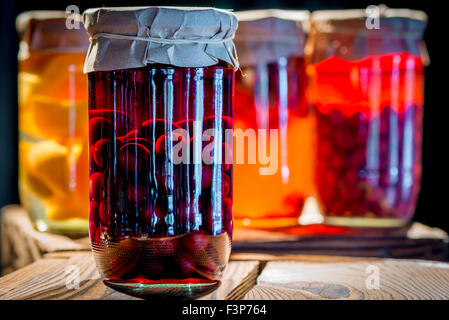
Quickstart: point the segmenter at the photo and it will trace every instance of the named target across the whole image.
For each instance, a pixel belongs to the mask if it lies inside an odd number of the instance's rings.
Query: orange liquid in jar
[[[266,129],[268,134],[272,128],[278,131],[277,148],[277,156],[272,160],[277,162],[274,174],[266,175],[261,174],[260,169],[269,166],[258,157],[256,152],[255,163],[249,163],[249,153],[251,149],[245,140],[245,164],[236,162],[236,154],[243,151],[236,149],[238,144],[234,140],[234,217],[236,226],[245,226],[263,228],[270,228],[297,225],[306,199],[312,194],[313,190],[314,155],[313,144],[314,121],[309,112],[309,108],[305,94],[306,79],[304,59],[296,57],[280,58],[277,62],[241,69],[243,75],[236,79],[236,101],[234,129],[249,130],[253,129],[258,139],[258,129]],[[256,150],[261,147],[257,144]],[[268,143],[267,150],[271,149]]]
[[[19,94],[19,185],[21,202],[28,211],[38,230],[43,231],[48,230],[65,233],[77,232],[86,233],[88,229],[89,198],[88,157],[89,159],[88,140],[87,78],[82,72],[85,56],[81,53],[48,53],[32,52],[29,58],[19,62],[18,88]]]

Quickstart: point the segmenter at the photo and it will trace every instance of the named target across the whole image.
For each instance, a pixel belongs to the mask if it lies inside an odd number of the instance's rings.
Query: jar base
[[[195,282],[170,282],[162,280],[160,281],[152,281],[152,283],[148,283],[136,281],[128,282],[129,281],[111,280],[105,280],[103,281],[105,285],[115,290],[125,294],[140,298],[147,299],[172,298],[189,300],[198,298],[214,291],[221,285],[221,281],[215,280],[206,281],[201,278],[201,281]]]
[[[50,220],[48,222],[48,230],[52,233],[62,234],[68,236],[72,238],[78,238],[84,236],[89,236],[89,223],[88,219],[72,218],[73,219],[68,219],[60,221]]]
[[[383,228],[399,228],[404,226],[409,223],[409,219],[391,218],[380,218],[358,217],[346,217],[328,216],[324,216],[324,224],[328,225],[346,227],[352,227]]]

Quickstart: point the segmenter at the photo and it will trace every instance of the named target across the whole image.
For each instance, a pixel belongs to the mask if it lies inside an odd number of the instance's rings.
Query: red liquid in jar
[[[169,155],[173,153],[176,141],[190,145],[190,156],[203,150],[194,147],[193,138],[207,129],[214,129],[222,133],[222,145],[225,150],[225,130],[233,127],[232,115],[233,109],[232,95],[234,72],[231,68],[217,66],[200,68],[180,68],[157,65],[153,65],[143,68],[89,73],[90,176],[90,232],[93,249],[99,269],[107,281],[147,284],[200,283],[218,283],[229,258],[232,232],[232,165],[222,164],[215,160],[208,164],[204,163],[174,164]],[[168,137],[176,135],[173,131],[180,128],[188,130],[190,138],[176,136],[174,144]],[[201,124],[194,128],[194,120]],[[213,136],[214,142],[221,137]]]
[[[412,218],[420,188],[423,104],[423,67],[420,57],[406,53],[371,56],[359,61],[349,62],[333,57],[315,65],[313,69],[310,96],[316,112],[317,128],[317,151],[316,182],[318,195],[327,223],[352,224],[347,219],[344,223],[338,218],[374,218],[366,225],[387,226],[397,226],[406,222]],[[375,223],[381,219],[385,221],[379,224]],[[365,224],[361,219],[356,224]]]

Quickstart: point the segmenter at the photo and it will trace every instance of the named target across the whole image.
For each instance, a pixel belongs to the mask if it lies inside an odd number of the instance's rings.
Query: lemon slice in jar
[[[56,99],[48,96],[38,95],[36,94],[31,97],[29,102],[30,106],[30,110],[34,124],[38,131],[39,136],[48,139],[57,139],[58,141],[62,141],[71,138],[86,136],[87,129],[88,111],[87,102]]]
[[[18,93],[18,101],[21,106],[24,106],[24,102],[25,104],[29,98],[34,90],[35,86],[40,82],[40,78],[38,75],[31,73],[22,71],[18,73],[18,86],[19,84]]]
[[[26,167],[30,175],[41,181],[56,194],[64,196],[69,194],[70,190],[69,180],[68,149],[67,147],[63,146],[52,140],[46,140],[34,144],[29,150],[27,156],[27,162]]]
[[[26,168],[21,169],[21,173],[27,188],[39,198],[43,199],[52,198],[53,194],[52,190],[47,186],[45,182],[36,177]],[[33,143],[25,141],[19,141],[19,148],[20,158],[27,159],[29,151]]]

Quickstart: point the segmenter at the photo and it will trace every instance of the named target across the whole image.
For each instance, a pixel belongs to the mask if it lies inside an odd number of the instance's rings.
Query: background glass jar
[[[21,203],[29,213],[38,230],[45,231],[60,232],[73,235],[88,233],[88,175],[87,80],[82,71],[87,48],[89,43],[87,34],[82,26],[78,29],[70,30],[66,28],[66,14],[61,12],[31,11],[21,14],[17,19],[17,28],[21,38],[19,57],[18,89],[19,93],[19,185]]]
[[[297,225],[306,200],[313,193],[313,130],[314,120],[311,115],[306,97],[306,69],[303,55],[305,39],[304,23],[309,15],[307,11],[257,10],[235,13],[239,19],[239,26],[235,39],[242,71],[236,77],[236,94],[235,129],[254,133],[255,140],[248,139],[248,143],[259,143],[259,135],[266,131],[268,137],[273,129],[277,132],[277,144],[270,165],[254,154],[255,161],[251,161],[251,146],[243,150],[234,150],[235,154],[245,152],[245,163],[236,163],[234,181],[234,214],[236,226],[271,228]],[[268,174],[260,170],[270,166],[274,169]],[[259,150],[262,146],[254,146],[254,150]],[[239,147],[235,142],[234,147]]]
[[[232,228],[232,165],[218,160],[233,148],[225,142],[225,130],[233,127],[233,94],[234,70],[224,65],[198,68],[184,68],[165,65],[150,65],[142,68],[89,73],[89,122],[91,155],[90,162],[90,231],[93,251],[100,271],[110,286],[119,290],[137,288],[146,285],[162,289],[164,284],[173,291],[182,284],[187,284],[186,288],[179,288],[182,295],[194,295],[217,287],[230,255]],[[191,162],[175,164],[172,157],[178,143],[189,146]],[[201,155],[205,147],[210,146],[211,161],[208,165],[202,161],[193,163],[193,159]],[[179,129],[184,129],[189,135],[179,135]]]
[[[310,65],[308,72],[311,77],[309,97],[316,113],[317,129],[317,150],[316,181],[318,198],[327,224],[375,227],[395,227],[404,225],[412,218],[420,188],[422,135],[424,65],[422,37],[426,24],[426,14],[418,11],[385,9],[380,12],[380,28],[366,29],[364,10],[332,11],[316,12],[312,14],[312,27],[309,41]]]

